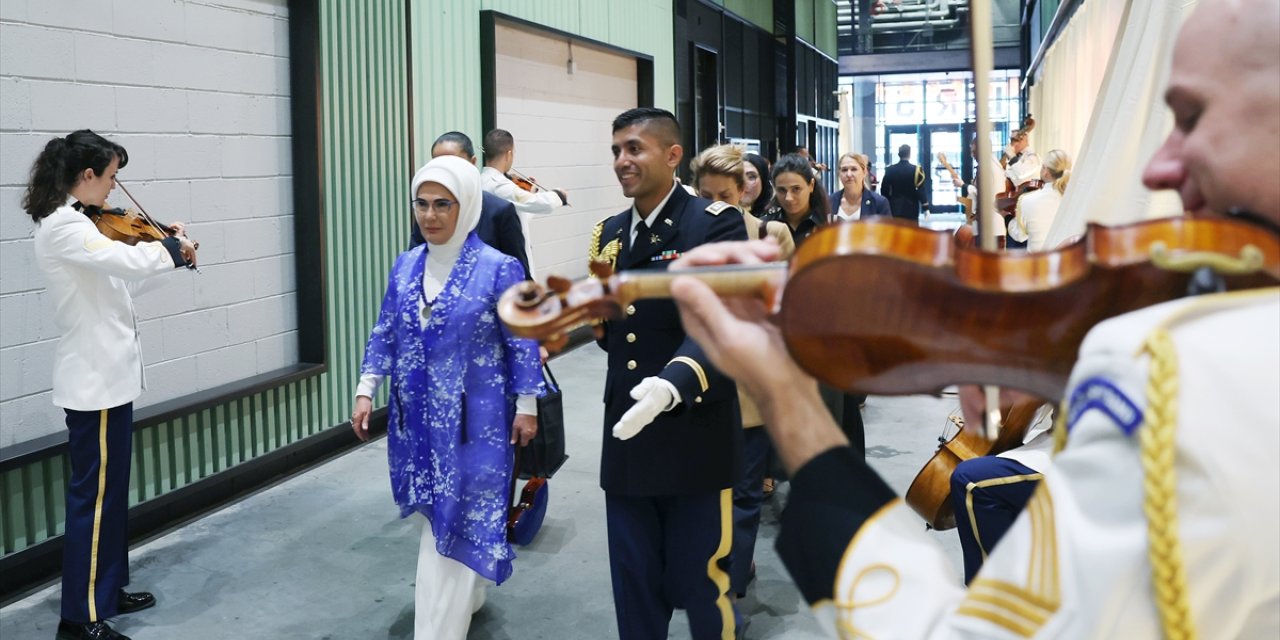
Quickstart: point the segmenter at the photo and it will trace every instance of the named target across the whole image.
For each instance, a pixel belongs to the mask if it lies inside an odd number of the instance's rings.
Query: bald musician
[[[1030,502],[967,589],[952,574],[950,562],[913,513],[849,446],[824,409],[812,380],[798,393],[796,381],[805,378],[760,307],[742,300],[722,301],[698,280],[680,277],[673,285],[685,326],[717,367],[740,382],[758,402],[771,436],[795,480],[777,546],[793,578],[831,636],[849,637],[956,638],[1269,638],[1280,636],[1280,508],[1274,492],[1280,484],[1280,408],[1273,395],[1280,381],[1280,289],[1206,295],[1159,304],[1100,323],[1087,335],[1066,391],[1068,445],[1051,463]],[[1271,0],[1224,0],[1199,6],[1177,39],[1167,99],[1177,126],[1144,170],[1144,182],[1152,189],[1178,189],[1186,210],[1214,214],[1237,212],[1280,234],[1280,186],[1272,166],[1256,161],[1280,147],[1280,3]],[[772,260],[775,248],[755,242],[709,245],[689,253],[674,267]]]

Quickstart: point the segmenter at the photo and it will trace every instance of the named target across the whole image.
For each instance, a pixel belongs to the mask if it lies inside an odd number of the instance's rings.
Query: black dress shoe
[[[146,592],[139,592],[129,593],[121,589],[118,600],[118,614],[126,614],[149,608],[156,604],[156,600],[152,593]]]
[[[101,621],[86,623],[78,623],[62,620],[59,624],[55,640],[130,640],[130,638],[111,629],[105,622]]]

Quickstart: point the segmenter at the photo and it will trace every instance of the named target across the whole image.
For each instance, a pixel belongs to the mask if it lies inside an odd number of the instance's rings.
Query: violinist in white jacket
[[[57,639],[128,639],[107,626],[105,619],[155,605],[155,597],[146,592],[128,593],[127,495],[131,461],[132,403],[144,389],[141,352],[132,298],[161,274],[196,263],[195,247],[179,223],[174,224],[176,234],[161,241],[131,245],[104,237],[86,214],[101,210],[115,184],[115,173],[129,161],[126,149],[86,129],[49,141],[34,163],[22,206],[36,224],[34,252],[56,306],[55,321],[62,334],[53,365],[53,403],[65,409],[72,477],[67,487],[61,615]]]

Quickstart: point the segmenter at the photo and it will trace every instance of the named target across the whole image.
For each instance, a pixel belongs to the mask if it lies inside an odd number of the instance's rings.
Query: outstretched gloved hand
[[[635,436],[661,413],[671,408],[675,399],[670,384],[660,378],[652,376],[645,378],[630,391],[631,397],[637,401],[621,418],[613,427],[612,433],[615,438],[626,440]]]

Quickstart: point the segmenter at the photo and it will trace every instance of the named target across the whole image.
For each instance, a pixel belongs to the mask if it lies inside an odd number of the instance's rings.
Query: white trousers
[[[473,613],[484,604],[486,581],[464,564],[439,554],[436,549],[430,522],[424,520],[417,569],[415,595],[415,640],[465,640]]]

